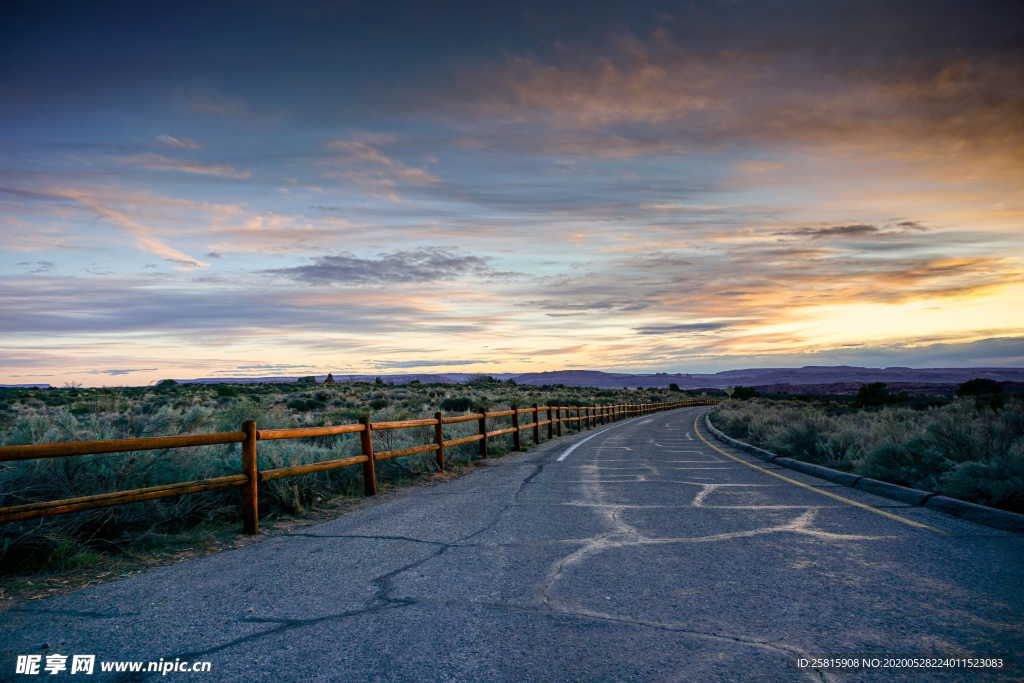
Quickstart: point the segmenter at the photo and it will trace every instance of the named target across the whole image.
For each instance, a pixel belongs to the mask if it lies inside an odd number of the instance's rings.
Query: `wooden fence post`
[[[365,495],[369,496],[376,495],[377,491],[377,482],[375,470],[375,457],[372,436],[372,428],[369,416],[364,416],[359,421],[364,425],[364,429],[361,433],[362,454],[367,456],[368,460],[363,465],[364,487]]]
[[[481,458],[488,458],[488,440],[486,435],[487,431],[487,427],[486,423],[487,417],[487,413],[485,409],[481,414],[481,416],[478,420],[479,428],[479,433],[484,436],[479,441],[479,454]]]
[[[245,534],[257,534],[259,530],[259,509],[258,504],[259,482],[259,476],[257,458],[257,430],[255,421],[251,420],[243,422],[242,430],[245,435],[242,445],[242,472],[249,478],[243,488],[243,526]]]
[[[540,441],[540,430],[539,421],[540,413],[538,404],[534,403],[532,407],[533,425],[533,439],[536,446]]]
[[[554,420],[553,416],[554,414],[552,406],[547,406],[547,418],[548,422],[547,437],[550,441],[554,436]]]
[[[436,412],[435,415],[437,422],[435,426],[435,442],[438,447],[436,454],[436,460],[439,470],[443,471],[445,468],[445,452],[443,426],[443,412]]]
[[[563,435],[562,406],[556,406],[555,411],[557,420],[556,425],[556,430],[557,436],[561,437]]]
[[[519,428],[519,416],[518,407],[514,407],[512,415],[512,426],[515,431],[513,433],[513,448],[516,452],[522,450],[520,429]]]

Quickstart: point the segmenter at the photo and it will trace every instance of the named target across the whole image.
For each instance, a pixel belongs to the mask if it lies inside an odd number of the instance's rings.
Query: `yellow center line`
[[[879,515],[902,523],[910,526],[928,530],[940,534],[945,535],[944,531],[923,523],[918,522],[890,513],[867,504],[861,503],[782,475],[746,461],[746,460],[730,454],[713,444],[704,436],[699,427],[699,415],[694,420],[694,429],[699,438],[707,445],[722,455],[748,466],[753,469],[808,490],[810,490],[850,505],[864,509]]]

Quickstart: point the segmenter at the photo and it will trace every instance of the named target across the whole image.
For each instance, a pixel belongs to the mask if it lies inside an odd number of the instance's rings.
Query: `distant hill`
[[[379,377],[385,382],[391,384],[406,384],[416,380],[422,383],[465,383],[482,373],[411,374],[388,375],[384,374],[368,375],[346,374],[334,373],[335,382],[373,382]],[[229,377],[186,379],[177,379],[177,383],[188,384],[206,384],[229,383],[237,384],[258,383],[273,383],[296,382],[300,377]],[[488,376],[502,380],[506,380],[518,376],[513,373],[489,373]],[[317,382],[323,382],[326,378],[326,374],[315,376]]]
[[[585,370],[572,370],[530,373],[469,373],[350,375],[334,373],[335,382],[372,382],[378,377],[388,384],[405,384],[415,380],[424,383],[463,383],[483,374],[502,380],[512,379],[518,384],[538,386],[549,385],[582,386],[604,388],[662,388],[674,383],[682,389],[724,388],[730,386],[745,386],[762,387],[777,393],[848,393],[864,383],[877,382],[906,385],[900,388],[919,390],[925,393],[945,393],[946,389],[931,385],[956,385],[975,378],[987,378],[1002,382],[1024,382],[1024,368],[977,367],[973,368],[934,368],[918,369],[905,367],[871,368],[848,366],[806,366],[799,368],[762,368],[731,370],[711,374],[683,373],[630,374]],[[181,383],[236,383],[295,382],[297,377],[225,378],[177,379]],[[820,387],[814,391],[800,391],[800,387]],[[327,375],[318,375],[317,381],[322,382]]]
[[[36,388],[45,389],[52,388],[52,385],[48,384],[0,384],[0,388]]]

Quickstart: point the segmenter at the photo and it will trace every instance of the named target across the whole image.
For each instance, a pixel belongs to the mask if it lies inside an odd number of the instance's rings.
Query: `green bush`
[[[446,412],[468,412],[472,406],[472,400],[464,397],[458,398],[445,398],[440,403],[440,410]]]
[[[888,395],[877,387],[863,391],[854,407],[841,408],[824,399],[816,402],[760,399],[724,402],[715,409],[714,424],[730,435],[787,456],[818,463],[902,485],[928,490],[1024,513],[1024,400],[999,394],[1000,404],[978,406],[973,398],[964,398],[939,406],[932,405],[920,410],[878,402]]]
[[[874,449],[858,462],[857,473],[869,477],[905,486],[934,490],[938,481],[945,471],[945,459],[931,441],[922,437],[917,437],[904,444],[886,443]]]
[[[957,396],[976,396],[988,394],[1002,393],[1002,386],[999,382],[986,378],[976,378],[963,383],[959,386],[956,392]]]

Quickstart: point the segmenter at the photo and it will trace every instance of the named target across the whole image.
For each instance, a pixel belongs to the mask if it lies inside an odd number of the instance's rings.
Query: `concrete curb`
[[[940,495],[936,493],[902,486],[778,455],[729,436],[714,426],[710,420],[710,411],[705,414],[705,424],[711,434],[721,442],[752,454],[763,460],[836,483],[909,504],[928,508],[986,526],[1024,534],[1024,514],[1010,512]]]

